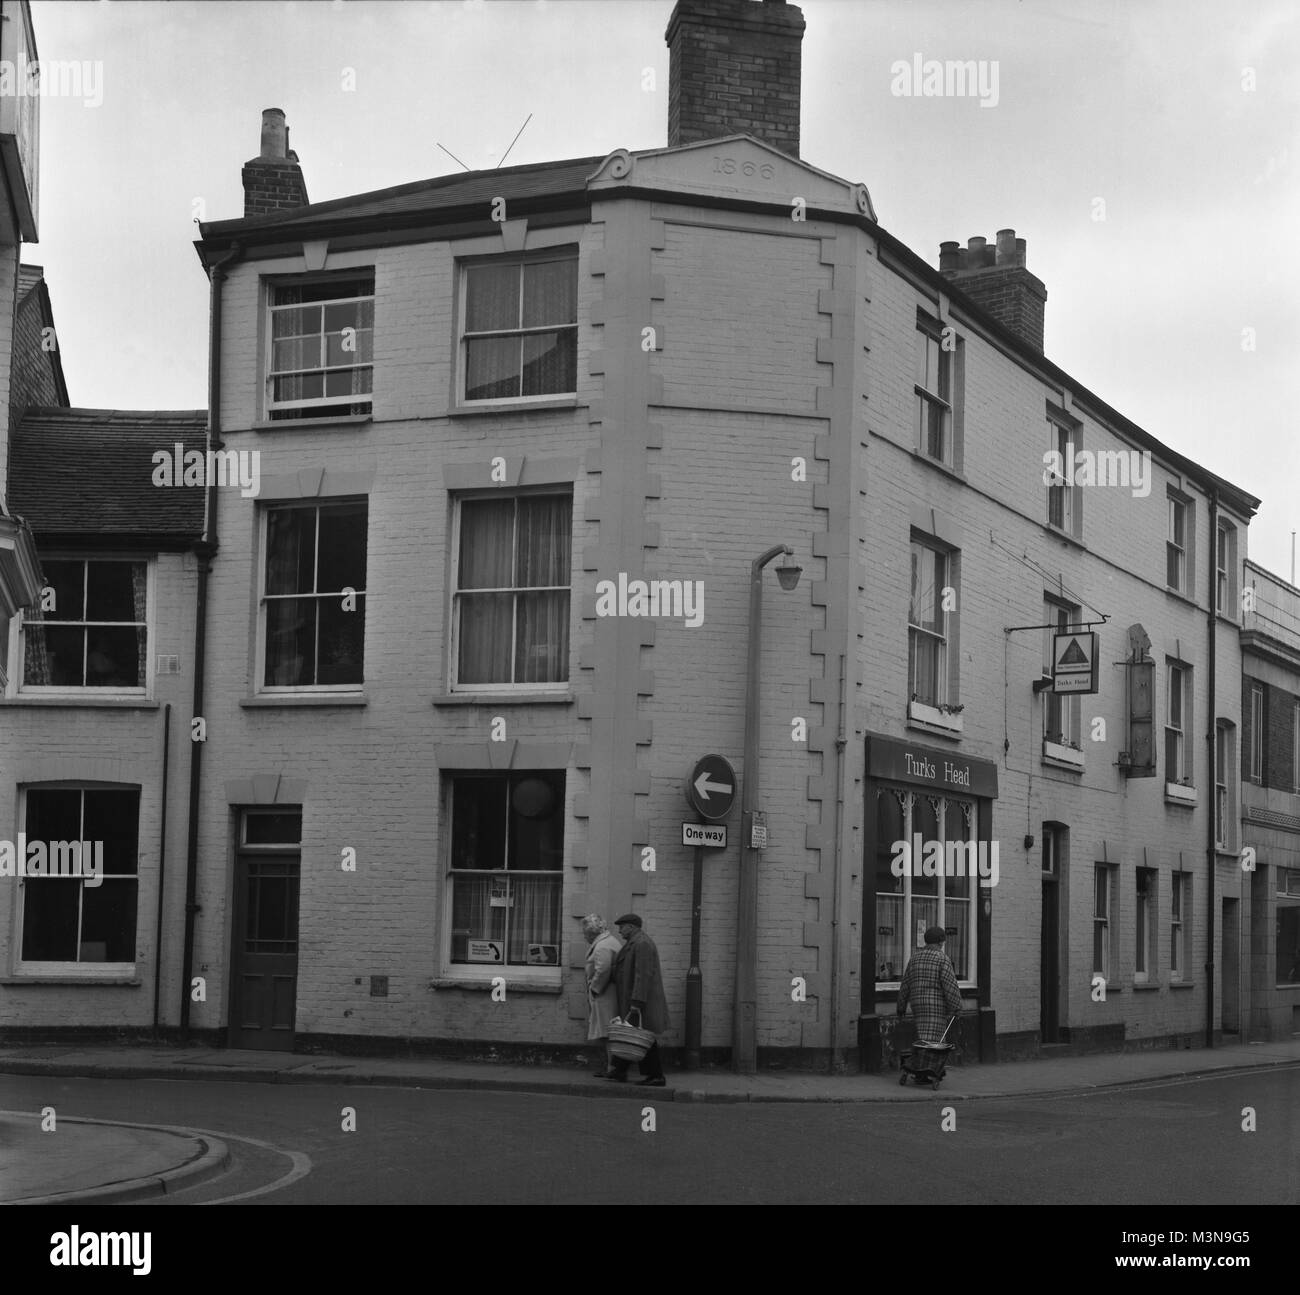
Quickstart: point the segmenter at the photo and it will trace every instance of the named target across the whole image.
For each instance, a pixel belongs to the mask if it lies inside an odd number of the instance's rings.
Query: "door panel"
[[[235,894],[236,898],[232,936],[232,1000],[230,1012],[230,1047],[291,1050],[294,1042],[297,966],[300,859],[299,853],[251,854],[241,852],[236,858]]]

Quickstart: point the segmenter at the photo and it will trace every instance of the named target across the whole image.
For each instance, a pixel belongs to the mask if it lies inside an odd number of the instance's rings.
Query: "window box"
[[[1071,747],[1044,740],[1042,753],[1044,762],[1061,767],[1080,772],[1084,769],[1084,755],[1082,751]]]
[[[908,704],[908,716],[909,726],[948,735],[960,735],[963,730],[962,715],[945,711],[913,699]]]
[[[578,264],[576,250],[551,250],[541,253],[467,262],[461,266],[458,396],[465,405],[553,402],[557,396],[577,396],[577,296]]]
[[[1186,805],[1195,805],[1197,801],[1196,788],[1176,783],[1165,782],[1165,800],[1171,802]]]

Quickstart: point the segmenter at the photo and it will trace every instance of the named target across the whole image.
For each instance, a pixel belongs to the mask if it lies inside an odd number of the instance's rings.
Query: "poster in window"
[[[501,964],[504,960],[504,942],[500,941],[470,939],[467,943],[467,960],[472,962]]]
[[[527,964],[534,965],[557,966],[559,961],[559,948],[558,944],[542,943],[529,943],[527,950]]]
[[[489,899],[489,906],[495,908],[513,907],[513,902],[509,892],[509,881],[505,879],[493,879],[490,884]]]

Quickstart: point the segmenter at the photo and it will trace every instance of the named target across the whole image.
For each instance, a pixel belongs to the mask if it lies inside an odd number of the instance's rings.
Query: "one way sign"
[[[733,769],[726,759],[716,754],[709,754],[697,761],[688,781],[686,791],[688,803],[705,820],[717,821],[726,818],[732,808],[735,799],[736,781]]]

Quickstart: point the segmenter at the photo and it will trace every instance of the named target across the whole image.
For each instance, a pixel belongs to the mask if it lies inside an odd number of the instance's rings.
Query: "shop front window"
[[[974,894],[978,883],[973,878],[977,848],[974,801],[884,786],[877,790],[875,980],[878,986],[897,984],[913,950],[924,946],[924,932],[933,925],[943,926],[948,936],[944,947],[961,982],[973,983],[975,972]],[[898,848],[906,842],[906,856]]]
[[[1278,873],[1278,890],[1276,914],[1276,978],[1279,985],[1300,984],[1300,870],[1280,869]]]

